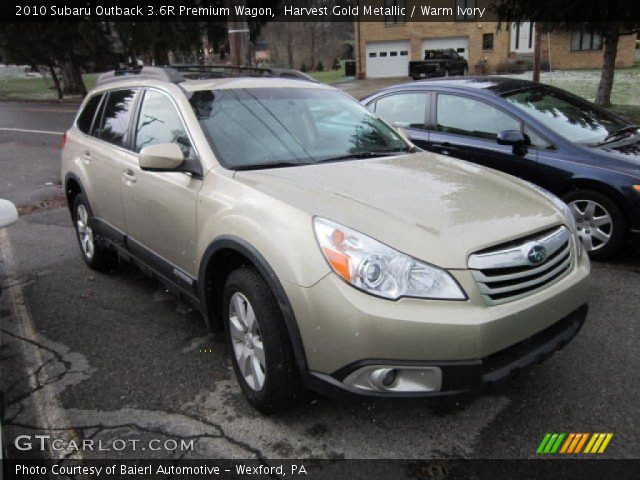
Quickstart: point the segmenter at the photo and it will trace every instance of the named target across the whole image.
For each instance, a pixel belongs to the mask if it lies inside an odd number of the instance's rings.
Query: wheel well
[[[209,320],[209,325],[212,330],[221,332],[224,328],[224,323],[222,320],[222,299],[226,280],[233,270],[246,266],[255,266],[246,256],[239,252],[230,248],[225,248],[216,252],[209,260],[205,268],[204,283],[205,299]]]
[[[73,209],[73,205],[75,198],[78,194],[82,192],[82,190],[78,182],[73,178],[67,180],[65,187],[65,192],[68,206],[71,211]]]
[[[627,224],[630,225],[632,220],[630,213],[625,203],[624,197],[615,189],[603,183],[597,181],[586,179],[574,179],[564,188],[561,194],[563,196],[569,193],[573,190],[591,190],[607,196],[619,207]]]

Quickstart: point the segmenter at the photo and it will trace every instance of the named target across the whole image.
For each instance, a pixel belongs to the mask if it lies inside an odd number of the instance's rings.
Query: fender
[[[231,235],[224,235],[219,237],[210,244],[205,251],[201,261],[198,276],[198,294],[202,305],[207,306],[206,282],[205,278],[207,267],[215,254],[222,250],[234,250],[249,259],[264,279],[276,298],[291,342],[296,363],[301,372],[307,372],[307,364],[302,340],[296,319],[293,310],[280,281],[269,264],[256,248],[241,238]]]
[[[72,172],[68,172],[65,177],[64,179],[64,183],[65,195],[67,199],[68,200],[69,200],[68,196],[67,185],[69,181],[70,180],[74,180],[78,185],[80,189],[80,193],[85,193],[85,191],[82,182],[78,176],[74,173]],[[68,206],[71,210],[72,206],[68,201]]]

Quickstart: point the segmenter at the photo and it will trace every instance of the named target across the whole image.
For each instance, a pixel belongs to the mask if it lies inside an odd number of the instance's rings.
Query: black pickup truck
[[[420,61],[411,61],[409,64],[409,76],[415,80],[436,77],[447,77],[451,75],[465,75],[468,70],[468,65],[466,60],[453,49],[446,49],[442,50],[426,50],[424,60]]]

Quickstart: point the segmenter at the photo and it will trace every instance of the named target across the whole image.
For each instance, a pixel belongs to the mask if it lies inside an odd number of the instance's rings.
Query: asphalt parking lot
[[[627,251],[612,262],[593,264],[591,310],[582,332],[570,345],[524,377],[517,378],[498,390],[462,403],[434,406],[420,400],[340,402],[316,396],[289,413],[267,417],[260,415],[245,401],[233,375],[223,338],[208,333],[201,318],[135,269],[125,266],[104,275],[89,270],[81,260],[59,181],[59,134],[71,124],[75,105],[0,103],[0,197],[15,201],[22,214],[18,223],[0,233],[0,281],[3,291],[0,301],[0,384],[4,407],[3,429],[9,455],[18,458],[38,456],[66,457],[69,451],[18,450],[13,442],[17,435],[47,434],[64,440],[91,439],[113,446],[113,439],[167,439],[193,441],[194,449],[136,449],[72,452],[72,457],[99,458],[439,458],[534,458],[537,446],[545,432],[614,432],[614,436],[603,458],[638,458],[640,453],[640,426],[637,412],[640,399],[640,252]],[[360,84],[343,87],[356,96],[366,93]]]

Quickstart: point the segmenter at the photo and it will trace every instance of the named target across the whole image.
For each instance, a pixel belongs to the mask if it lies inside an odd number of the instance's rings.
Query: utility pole
[[[251,65],[250,52],[250,42],[249,29],[246,16],[242,15],[237,15],[235,9],[235,5],[245,7],[245,0],[237,0],[234,4],[229,6],[230,10],[230,14],[228,18],[228,36],[230,52],[230,61],[232,65],[237,65],[242,66]]]
[[[533,82],[539,83],[540,79],[541,61],[541,36],[540,29],[534,24],[535,33],[534,31],[534,41],[533,64]]]

